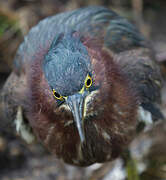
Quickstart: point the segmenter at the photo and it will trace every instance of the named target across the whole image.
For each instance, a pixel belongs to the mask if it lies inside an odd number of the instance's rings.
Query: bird
[[[88,166],[95,163],[101,163],[113,160],[119,156],[127,147],[137,133],[141,123],[145,126],[163,118],[163,114],[160,110],[162,82],[162,76],[160,71],[160,67],[155,60],[155,53],[149,42],[132,23],[112,10],[101,6],[89,6],[67,12],[60,13],[46,18],[33,27],[25,37],[18,49],[14,61],[13,70],[7,80],[1,92],[1,117],[6,120],[2,124],[14,124],[18,133],[29,143],[36,139],[41,143],[53,154],[58,158],[69,164],[80,166]]]

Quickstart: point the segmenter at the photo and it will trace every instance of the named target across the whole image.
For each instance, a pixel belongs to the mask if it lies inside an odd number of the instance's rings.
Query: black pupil
[[[87,81],[87,85],[88,87],[91,83],[91,79],[88,79]]]
[[[54,92],[54,95],[58,98],[60,98],[60,95],[56,92]]]

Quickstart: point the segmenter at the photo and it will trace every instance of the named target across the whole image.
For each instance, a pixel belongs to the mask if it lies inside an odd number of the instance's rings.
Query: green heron
[[[155,56],[148,43],[138,30],[124,18],[118,15],[114,12],[104,7],[93,6],[59,14],[42,20],[39,24],[32,28],[20,46],[17,52],[14,63],[14,68],[5,85],[2,91],[2,101],[5,115],[11,123],[15,118],[16,128],[27,141],[33,141],[33,134],[54,154],[68,163],[80,166],[87,166],[96,162],[103,162],[111,160],[117,157],[127,146],[133,138],[140,121],[147,123],[162,118],[162,115],[158,106],[160,102],[160,92],[162,85],[162,80],[159,67],[155,60]]]

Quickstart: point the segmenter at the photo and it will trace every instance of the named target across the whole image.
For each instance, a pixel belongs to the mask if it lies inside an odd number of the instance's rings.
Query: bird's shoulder
[[[127,78],[130,82],[130,84],[137,92],[140,98],[140,107],[144,109],[146,111],[150,112],[153,120],[162,119],[163,117],[159,109],[159,105],[161,104],[161,91],[163,84],[163,80],[160,69],[160,65],[157,62],[155,58],[155,54],[152,50],[152,49],[145,47],[140,47],[134,49],[121,52],[114,55],[114,59],[115,63],[117,63],[122,72]]]

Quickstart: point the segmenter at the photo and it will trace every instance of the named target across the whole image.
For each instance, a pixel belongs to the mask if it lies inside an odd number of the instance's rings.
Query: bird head
[[[30,70],[29,91],[29,95],[30,106],[28,110],[28,118],[35,133],[38,137],[52,153],[56,154],[59,158],[63,158],[65,162],[83,166],[91,164],[95,162],[101,162],[112,159],[118,156],[121,151],[125,148],[132,138],[136,128],[137,102],[134,94],[127,79],[124,75],[122,71],[114,61],[113,56],[103,49],[103,43],[91,38],[80,36],[77,32],[72,32],[58,35],[53,41],[46,53],[42,52],[43,56],[37,57],[37,61],[33,61],[32,69]]]

